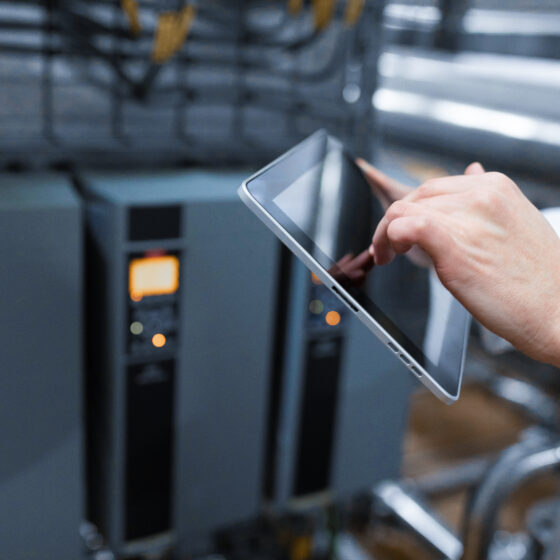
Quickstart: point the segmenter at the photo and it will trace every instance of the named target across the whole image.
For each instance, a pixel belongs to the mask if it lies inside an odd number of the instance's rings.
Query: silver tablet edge
[[[387,346],[414,376],[429,390],[444,403],[449,404],[456,402],[460,395],[466,351],[463,352],[457,396],[451,395],[433,379],[427,371],[386,331],[355,301],[342,286],[319,265],[315,261],[311,255],[293,239],[290,235],[260,204],[248,191],[247,184],[270,167],[275,164],[276,160],[242,183],[238,190],[238,194],[247,207],[278,237],[288,246],[291,250],[323,283],[332,292],[352,311],[353,315],[358,317],[365,326],[376,335],[379,340]],[[347,301],[333,290],[333,285],[344,294],[358,311],[351,308]],[[465,344],[469,329],[465,328]],[[408,360],[408,364],[400,357],[403,356]],[[389,347],[389,343],[393,344],[393,348]]]

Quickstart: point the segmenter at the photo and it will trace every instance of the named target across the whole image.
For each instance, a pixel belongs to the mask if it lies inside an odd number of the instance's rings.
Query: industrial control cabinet
[[[209,537],[214,530],[257,514],[260,505],[270,356],[273,348],[274,318],[279,245],[237,198],[236,190],[246,173],[206,173],[188,172],[82,174],[79,184],[87,203],[88,244],[87,248],[88,348],[87,400],[88,452],[88,518],[97,525],[118,557],[171,548],[178,557],[207,550]]]
[[[278,512],[345,499],[364,491],[380,480],[399,477],[404,433],[406,427],[409,398],[415,382],[402,365],[353,314],[349,309],[297,260],[284,249],[280,269],[281,279],[277,320],[283,334],[277,336],[276,357],[272,366],[266,463],[265,495],[270,503]]]
[[[0,338],[2,362],[0,375],[0,558],[10,560],[79,559],[82,551],[79,533],[83,512],[81,317],[82,313],[82,219],[80,203],[64,176],[37,174],[2,174],[0,178],[0,237],[2,310],[0,314]]]

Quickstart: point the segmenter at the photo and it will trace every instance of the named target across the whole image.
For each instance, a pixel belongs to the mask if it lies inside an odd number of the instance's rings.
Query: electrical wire
[[[127,111],[141,109],[149,120],[159,111],[176,108],[178,116],[193,108],[226,109],[235,116],[230,126],[245,130],[246,110],[272,115],[288,115],[294,122],[303,110],[307,123],[317,122],[342,131],[352,107],[341,101],[338,76],[343,76],[353,30],[342,23],[342,12],[336,14],[336,23],[323,32],[315,30],[308,10],[295,17],[286,12],[280,19],[278,8],[286,5],[284,0],[278,2],[255,0],[244,2],[256,12],[247,15],[243,1],[202,0],[198,7],[196,22],[184,46],[169,63],[178,77],[188,73],[195,76],[187,81],[182,79],[170,80],[170,73],[156,79],[166,65],[150,62],[152,31],[150,21],[155,19],[157,12],[141,0],[137,0],[141,9],[145,9],[138,32],[131,33],[129,21],[119,1],[50,0],[50,14],[47,26],[41,19],[14,12],[0,21],[0,52],[4,55],[15,53],[39,58],[44,78],[44,110],[53,139],[58,128],[57,88],[88,85],[109,97],[111,137],[106,138],[122,143],[123,149],[130,145],[128,135]],[[88,114],[81,114],[82,98],[80,93],[72,102],[84,128],[96,124],[96,118],[87,126]],[[64,60],[72,69],[71,75],[55,75],[52,61]],[[184,123],[176,128],[176,137],[193,142]],[[38,41],[16,40],[19,31],[37,33]],[[274,11],[259,24],[259,11],[273,7]],[[22,0],[23,5],[45,8],[40,1]],[[64,150],[64,137],[62,133],[56,140],[58,150]],[[212,85],[204,85],[206,72],[216,82]],[[236,2],[239,8],[235,25],[231,20]],[[299,134],[299,124],[289,130],[290,134]],[[241,143],[250,140],[252,132],[248,130]],[[228,2],[230,7],[222,12],[220,6]],[[257,142],[255,152],[264,147]]]
[[[127,32],[122,28],[113,29],[103,23],[89,19],[85,15],[65,9],[58,19],[58,31],[73,55],[96,58],[108,64],[134,97],[146,99],[149,87],[153,84],[157,72],[153,66],[147,68],[146,75],[140,80],[135,80],[126,72],[125,65],[128,61],[143,59],[141,54],[125,52],[121,50],[110,52],[98,45],[101,39],[109,37],[125,40],[129,39]],[[266,72],[273,76],[297,80],[304,83],[326,80],[343,61],[345,39],[344,27],[341,32],[338,46],[321,67],[310,70],[300,70],[296,71],[292,68],[283,68],[277,64],[283,49],[276,49],[273,41],[264,44],[270,49],[266,53],[259,52],[259,60],[251,60],[249,55],[241,53],[239,62],[245,71]],[[224,56],[206,55],[198,57],[193,53],[176,55],[176,62],[180,64],[206,63],[209,67],[232,65],[235,61],[224,49]],[[209,35],[202,40],[193,30],[191,39],[194,43],[215,42],[226,44],[228,40],[220,39],[220,35]],[[297,42],[288,43],[290,48],[302,48],[311,45],[319,34],[313,33]],[[252,48],[263,47],[261,43],[252,44],[248,39],[244,42]],[[53,54],[64,54],[62,49]]]

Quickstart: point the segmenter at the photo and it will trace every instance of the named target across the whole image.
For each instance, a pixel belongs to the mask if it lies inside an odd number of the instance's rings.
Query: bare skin
[[[377,266],[388,263],[398,254],[403,254],[418,246],[429,256],[441,281],[481,324],[513,344],[517,349],[538,360],[560,366],[560,239],[546,220],[509,177],[499,173],[486,173],[479,163],[470,164],[464,175],[431,180],[414,190],[387,177],[362,160],[357,160],[373,189],[384,194],[388,210],[374,233],[370,250]]]

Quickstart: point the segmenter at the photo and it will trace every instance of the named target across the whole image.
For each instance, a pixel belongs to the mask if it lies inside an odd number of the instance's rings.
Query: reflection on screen
[[[456,393],[461,364],[463,339],[468,315],[460,305],[441,284],[432,270],[418,265],[406,256],[399,256],[389,265],[374,267],[367,251],[377,224],[384,214],[384,209],[353,161],[345,155],[340,146],[325,137],[324,142],[312,147],[314,165],[304,174],[294,178],[288,187],[271,191],[272,200],[287,218],[283,224],[297,238],[294,225],[313,243],[304,244],[305,240],[299,239],[305,247],[373,316],[385,328],[408,349],[412,342],[417,350],[414,356],[421,364],[428,365],[421,353],[439,370],[442,378],[437,380],[451,393]],[[280,164],[275,172],[283,173]]]

